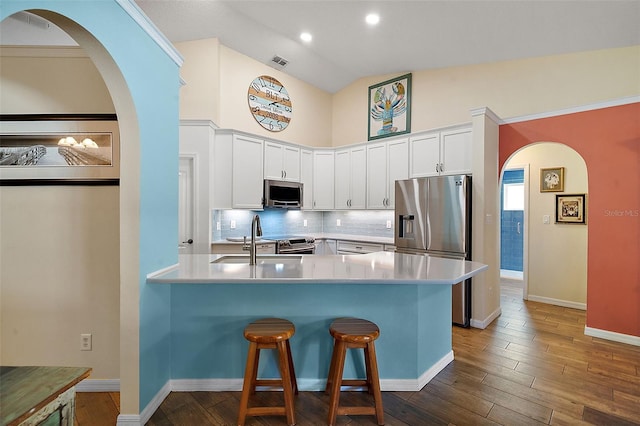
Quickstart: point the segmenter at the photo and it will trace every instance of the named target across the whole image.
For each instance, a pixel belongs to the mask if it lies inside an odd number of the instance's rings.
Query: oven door
[[[277,253],[280,254],[315,254],[315,245],[303,245],[305,246],[295,247],[291,247],[281,248],[277,246]]]

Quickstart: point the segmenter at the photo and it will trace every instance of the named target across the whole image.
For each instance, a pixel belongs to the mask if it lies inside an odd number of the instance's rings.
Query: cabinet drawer
[[[242,249],[243,245],[242,243],[216,243],[211,245],[211,253],[216,254],[248,254],[250,251]],[[256,246],[256,254],[275,254],[275,243],[257,243]]]
[[[337,246],[337,250],[339,254],[340,252],[347,253],[359,253],[363,254],[366,253],[370,253],[379,251],[383,251],[383,244],[378,244],[364,243],[354,242],[338,241]]]

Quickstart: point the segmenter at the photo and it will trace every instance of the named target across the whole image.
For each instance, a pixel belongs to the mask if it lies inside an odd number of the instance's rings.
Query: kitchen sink
[[[257,255],[256,264],[272,264],[295,263],[300,263],[302,256],[288,255]],[[249,256],[244,255],[229,255],[227,256],[223,256],[211,262],[211,263],[222,264],[249,264]]]

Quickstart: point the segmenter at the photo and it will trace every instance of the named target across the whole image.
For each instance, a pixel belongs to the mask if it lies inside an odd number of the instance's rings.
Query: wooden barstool
[[[378,326],[372,322],[363,319],[353,318],[341,318],[334,320],[330,327],[330,333],[334,339],[334,346],[325,393],[330,391],[330,403],[328,421],[329,426],[336,424],[336,415],[375,415],[378,425],[384,425],[383,408],[374,342],[379,336],[380,332]],[[340,390],[342,385],[351,386],[366,386],[369,393],[373,395],[375,407],[359,407],[355,406],[339,407]],[[346,354],[346,350],[351,348],[364,349],[366,376],[365,380],[359,379],[343,380],[343,373]]]
[[[294,368],[289,341],[295,332],[294,324],[287,320],[276,318],[265,318],[252,322],[244,328],[244,336],[249,342],[249,347],[238,419],[238,426],[244,425],[246,416],[281,415],[286,415],[288,425],[295,425],[294,406],[293,394],[298,392]],[[249,395],[255,393],[256,386],[282,387],[284,394],[284,407],[248,407]],[[278,351],[280,379],[257,379],[260,349],[274,349]]]

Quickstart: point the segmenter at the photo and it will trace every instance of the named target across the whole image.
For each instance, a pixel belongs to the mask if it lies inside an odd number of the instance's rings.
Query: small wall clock
[[[251,113],[257,122],[265,129],[274,132],[278,132],[283,130],[289,125],[293,112],[292,104],[288,93],[284,86],[276,79],[272,77],[263,75],[254,79],[248,90],[248,102]]]

